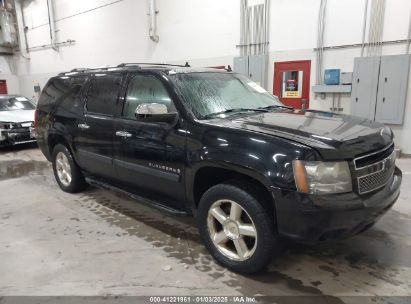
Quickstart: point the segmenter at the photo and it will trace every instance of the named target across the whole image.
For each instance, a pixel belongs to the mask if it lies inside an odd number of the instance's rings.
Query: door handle
[[[132,134],[128,132],[124,131],[118,131],[114,134],[116,134],[116,136],[127,138],[133,137],[132,136]]]
[[[78,128],[83,129],[88,129],[91,127],[85,123],[80,123],[82,124],[78,124]]]

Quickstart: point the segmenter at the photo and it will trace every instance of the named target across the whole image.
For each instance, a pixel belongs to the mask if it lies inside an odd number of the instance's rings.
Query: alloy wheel
[[[218,200],[212,204],[208,212],[207,223],[209,235],[214,245],[223,255],[232,260],[243,261],[251,257],[255,251],[257,244],[257,230],[251,218],[244,208],[243,208],[237,203],[231,200]]]
[[[58,177],[60,181],[64,186],[68,187],[71,183],[72,179],[71,169],[69,161],[67,157],[63,152],[59,152],[56,156],[56,169]]]

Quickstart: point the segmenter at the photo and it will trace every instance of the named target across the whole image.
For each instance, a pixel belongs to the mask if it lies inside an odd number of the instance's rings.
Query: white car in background
[[[32,142],[35,142],[34,131],[35,105],[32,101],[25,97],[17,95],[0,95],[0,147],[8,146]]]

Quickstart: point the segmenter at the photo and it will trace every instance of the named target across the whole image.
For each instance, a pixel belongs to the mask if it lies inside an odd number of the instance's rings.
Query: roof
[[[231,71],[231,67],[227,70],[222,70],[211,68],[193,68],[188,65],[189,64],[183,65],[164,64],[158,63],[124,63],[117,66],[112,66],[93,68],[77,68],[67,72],[60,73],[59,76],[72,76],[82,74],[107,72],[124,71],[152,70],[162,71],[168,73],[172,71],[175,73],[188,73],[211,72],[224,72]]]

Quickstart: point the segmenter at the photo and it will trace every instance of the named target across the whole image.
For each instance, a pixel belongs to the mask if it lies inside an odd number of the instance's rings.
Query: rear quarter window
[[[42,92],[38,101],[38,108],[44,111],[49,112],[54,108],[55,104],[59,102],[64,95],[69,91],[70,87],[70,79],[64,78],[52,78],[46,85]]]
[[[82,115],[84,111],[84,102],[82,96],[82,90],[87,80],[87,77],[74,77],[76,78],[71,78],[70,83],[68,89],[64,93],[58,100],[56,104],[57,105],[56,114],[63,116],[70,117]]]

